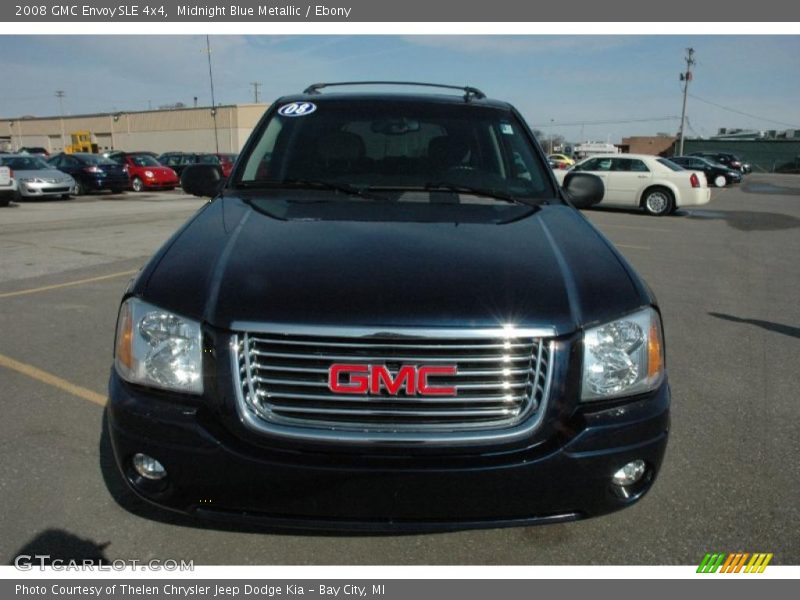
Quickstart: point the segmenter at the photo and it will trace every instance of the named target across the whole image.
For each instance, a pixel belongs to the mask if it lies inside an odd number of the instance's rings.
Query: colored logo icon
[[[773,553],[707,553],[699,565],[696,571],[698,573],[763,573],[769,563],[773,557]]]

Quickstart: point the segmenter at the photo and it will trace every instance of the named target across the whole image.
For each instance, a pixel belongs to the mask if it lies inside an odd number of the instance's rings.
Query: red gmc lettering
[[[433,395],[452,396],[456,395],[456,388],[453,386],[429,386],[427,380],[430,375],[454,375],[458,372],[455,366],[443,366],[439,367],[427,366],[423,366],[418,369],[418,390],[421,395]]]
[[[338,393],[357,394],[366,394],[369,387],[369,376],[365,374],[369,371],[368,365],[336,364],[330,367],[329,372],[329,389],[334,392]],[[340,383],[340,374],[345,373],[349,375],[347,383]],[[364,372],[364,375],[359,374]]]
[[[414,366],[404,366],[399,369],[397,376],[393,381],[391,373],[387,367],[378,365],[372,367],[371,371],[370,390],[371,394],[379,394],[381,389],[381,382],[390,395],[398,395],[399,391],[404,388],[406,395],[414,395],[416,392],[415,379],[416,375]]]
[[[385,365],[334,364],[330,367],[328,386],[331,391],[336,393],[365,395],[369,393],[375,395],[380,394],[383,389],[390,395],[396,396],[402,392],[406,395],[423,395],[456,396],[456,386],[437,386],[429,384],[428,378],[433,376],[457,375],[457,368],[453,366],[425,366],[417,367],[409,365],[402,366],[394,376]]]

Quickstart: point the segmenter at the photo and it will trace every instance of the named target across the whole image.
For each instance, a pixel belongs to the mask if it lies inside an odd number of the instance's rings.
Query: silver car
[[[19,194],[26,198],[34,198],[59,196],[63,198],[69,198],[70,194],[75,193],[76,182],[70,175],[55,169],[40,157],[34,155],[0,154],[0,165],[10,167],[18,184]]]

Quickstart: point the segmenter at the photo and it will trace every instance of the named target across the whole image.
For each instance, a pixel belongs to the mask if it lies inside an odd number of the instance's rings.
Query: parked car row
[[[746,174],[752,171],[751,165],[745,162],[735,154],[727,152],[701,151],[689,153],[689,156],[704,158],[714,163],[721,164],[733,170]]]
[[[716,187],[724,187],[730,184],[737,184],[741,182],[743,178],[743,173],[737,170],[703,157],[694,155],[685,156],[669,157],[670,161],[683,167],[688,170],[703,172],[709,184],[713,184]]]
[[[228,153],[195,153],[171,152],[160,155],[146,151],[111,151],[101,155],[87,152],[61,153],[48,156],[43,148],[23,148],[19,153],[0,154],[0,165],[5,166],[3,187],[0,191],[0,204],[18,197],[57,197],[68,198],[72,195],[81,195],[96,191],[108,190],[116,194],[128,190],[139,192],[147,190],[173,190],[180,185],[180,174],[187,165],[197,163],[219,165],[223,178],[227,178],[231,173],[237,155]]]

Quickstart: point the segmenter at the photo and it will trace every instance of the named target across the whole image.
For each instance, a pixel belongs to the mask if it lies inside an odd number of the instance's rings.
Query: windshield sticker
[[[314,103],[308,102],[295,102],[282,106],[278,111],[279,115],[287,117],[299,117],[308,115],[316,111],[317,107]]]
[[[513,135],[514,133],[512,125],[508,123],[501,123],[501,132],[504,134],[509,135]]]

